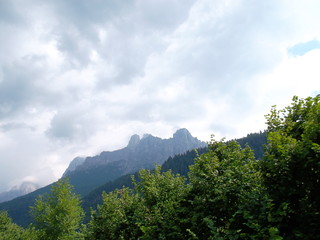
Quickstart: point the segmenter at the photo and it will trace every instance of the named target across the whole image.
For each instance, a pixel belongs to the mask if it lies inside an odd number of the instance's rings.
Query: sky
[[[281,108],[290,104],[294,94],[302,98],[320,94],[320,13],[320,0],[265,0],[108,0],[0,0],[0,191],[4,191],[24,181],[31,181],[44,186],[60,178],[70,161],[77,156],[92,156],[104,151],[110,151],[125,147],[131,135],[148,133],[163,138],[169,138],[178,128],[187,128],[192,135],[203,141],[209,141],[212,134],[218,139],[225,137],[229,139],[238,138],[265,129],[265,116],[274,104]]]

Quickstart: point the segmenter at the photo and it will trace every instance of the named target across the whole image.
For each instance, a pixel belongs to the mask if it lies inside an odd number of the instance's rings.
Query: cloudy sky
[[[113,150],[126,146],[130,135],[147,133],[168,139],[176,129],[184,127],[201,140],[209,140],[212,133],[220,137],[235,138],[264,129],[265,116],[273,104],[282,107],[289,104],[293,96],[304,97],[318,95],[320,88],[320,0],[298,0],[197,0],[90,0],[0,0],[0,192],[24,181],[34,181],[43,185],[59,178],[71,160],[77,156],[95,155],[103,150]]]

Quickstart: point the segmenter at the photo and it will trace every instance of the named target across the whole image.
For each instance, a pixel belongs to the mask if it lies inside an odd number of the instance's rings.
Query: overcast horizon
[[[135,0],[129,1],[41,0],[0,0],[0,157],[0,193],[24,181],[31,181],[43,186],[60,178],[70,161],[77,156],[92,156],[104,150],[115,150],[126,146],[131,135],[148,133],[163,138],[170,138],[177,129],[187,128],[193,136],[207,142],[214,133],[218,139],[224,137],[229,139],[242,137],[249,133],[257,132],[266,128],[264,115],[268,114],[273,104],[282,107],[290,104],[294,94],[302,98],[320,94],[320,13],[320,1],[314,0],[270,1],[250,0],[245,1],[201,0]]]

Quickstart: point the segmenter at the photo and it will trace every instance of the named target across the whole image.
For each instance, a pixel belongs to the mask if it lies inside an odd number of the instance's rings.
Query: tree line
[[[60,180],[52,187],[50,194],[39,197],[31,210],[34,222],[25,229],[13,223],[5,211],[0,213],[0,239],[129,239],[271,239],[275,240],[286,239],[320,239],[320,96],[303,99],[293,98],[291,105],[279,111],[275,106],[266,117],[268,127],[266,144],[263,157],[257,161],[249,146],[242,146],[235,141],[216,141],[213,137],[206,152],[197,156],[186,177],[170,171],[162,171],[160,166],[156,166],[155,170],[140,170],[137,178],[132,178],[133,188],[123,188],[107,193],[103,193],[103,201],[96,210],[92,210],[89,223],[83,224],[84,214],[79,196],[73,193],[72,187],[65,178]]]

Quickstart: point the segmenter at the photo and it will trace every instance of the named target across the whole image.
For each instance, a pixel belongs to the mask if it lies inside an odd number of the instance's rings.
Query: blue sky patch
[[[307,42],[299,43],[287,49],[288,54],[291,56],[302,56],[308,52],[316,49],[320,49],[320,41],[316,40],[318,39],[314,39],[312,40]]]

